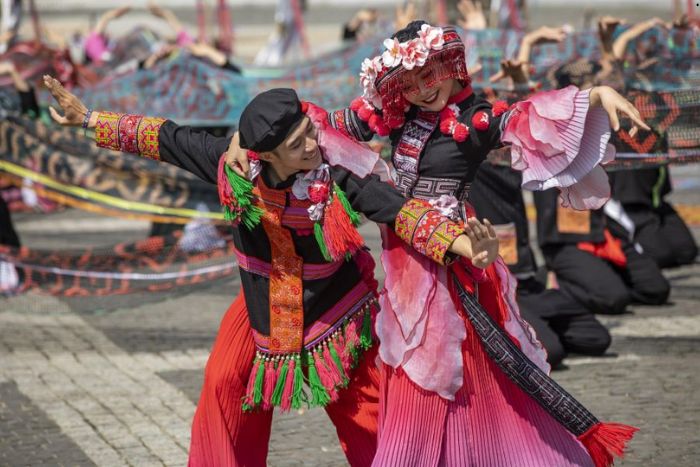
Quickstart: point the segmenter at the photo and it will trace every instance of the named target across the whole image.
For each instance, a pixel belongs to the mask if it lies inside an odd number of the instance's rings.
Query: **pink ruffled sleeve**
[[[109,52],[105,37],[101,34],[93,31],[88,34],[85,43],[85,52],[87,57],[94,62],[100,62],[106,60],[106,56]]]
[[[610,196],[610,188],[607,175],[601,165],[615,159],[615,149],[609,142],[611,131],[608,115],[603,108],[590,108],[590,90],[578,90],[574,85],[563,89],[537,93],[526,100],[516,103],[504,122],[501,138],[502,142],[511,145],[511,166],[523,174],[523,188],[533,191],[559,188],[563,206],[581,210],[601,208]]]

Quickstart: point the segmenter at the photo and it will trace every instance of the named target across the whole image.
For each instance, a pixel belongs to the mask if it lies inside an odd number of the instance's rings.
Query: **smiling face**
[[[406,73],[406,84],[403,90],[403,96],[409,103],[420,107],[425,110],[437,112],[442,110],[447,104],[450,97],[460,91],[462,87],[458,81],[454,79],[448,79],[440,81],[429,86],[433,79],[434,70],[429,65]]]
[[[287,137],[283,142],[276,147],[273,151],[261,153],[260,158],[270,163],[281,179],[284,180],[290,176],[300,171],[307,171],[315,169],[322,163],[322,159],[321,152],[318,146],[316,129],[308,117],[304,116],[301,122]]]

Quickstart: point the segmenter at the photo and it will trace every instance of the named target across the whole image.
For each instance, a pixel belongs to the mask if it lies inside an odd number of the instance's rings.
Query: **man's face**
[[[306,171],[316,169],[322,162],[321,152],[318,147],[316,130],[310,119],[305,116],[301,122],[274,151],[272,157],[276,157],[279,164],[285,168],[287,172]]]
[[[437,112],[442,110],[446,105],[452,93],[455,83],[455,79],[448,79],[434,83],[433,75],[434,71],[430,65],[412,70],[406,74],[406,83],[403,90],[404,98],[410,103],[429,111]],[[431,82],[432,86],[428,87]]]

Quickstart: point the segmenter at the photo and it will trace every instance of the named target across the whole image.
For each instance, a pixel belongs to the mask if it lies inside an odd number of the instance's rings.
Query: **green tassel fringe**
[[[328,342],[327,344],[329,348],[329,352],[331,356],[333,361],[338,369],[343,381],[342,384],[343,387],[346,387],[349,381],[349,379],[345,372],[340,358],[335,347],[332,342]],[[325,362],[329,365],[333,362]]]
[[[306,395],[303,390],[304,376],[302,368],[301,360],[299,356],[294,356],[297,360],[295,365],[294,374],[293,389],[291,405],[292,409],[300,409],[302,405],[307,399]]]
[[[339,200],[343,206],[344,209],[348,215],[352,223],[355,227],[359,226],[361,221],[359,214],[353,209],[344,192],[338,185],[334,183],[334,191]]]
[[[253,392],[253,402],[254,406],[258,406],[262,403],[263,397],[263,387],[265,371],[265,368],[263,359],[259,359],[255,382]]]
[[[273,406],[280,406],[282,402],[282,397],[288,373],[289,367],[289,362],[285,359],[280,371],[279,377],[272,395],[271,402]]]
[[[323,407],[330,402],[330,396],[320,380],[319,375],[314,363],[312,352],[309,351],[305,352],[305,356],[308,373],[308,380],[311,393],[310,407]]]
[[[318,222],[314,222],[314,234],[316,241],[323,256],[326,261],[331,262],[332,258],[329,253],[326,245],[321,224]]]
[[[363,321],[362,329],[360,337],[360,345],[364,350],[368,350],[372,345],[372,336],[371,315],[371,311],[366,311],[364,316]]]
[[[253,205],[252,200],[253,197],[252,192],[253,186],[252,182],[237,174],[229,167],[225,165],[225,171],[235,197],[241,210],[240,217],[244,225],[250,230],[259,224],[264,212],[260,207]],[[225,211],[225,219],[233,221],[238,216],[227,208]]]

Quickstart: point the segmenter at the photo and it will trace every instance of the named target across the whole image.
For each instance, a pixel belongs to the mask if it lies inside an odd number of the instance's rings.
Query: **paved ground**
[[[203,368],[220,319],[239,287],[236,279],[190,293],[155,301],[137,297],[110,304],[118,309],[107,312],[89,301],[80,306],[60,298],[29,294],[0,300],[0,466],[79,465],[185,465],[189,436],[189,426],[201,385]],[[699,375],[696,368],[700,350],[700,264],[667,273],[674,287],[670,305],[658,308],[632,307],[628,315],[605,319],[615,339],[607,356],[600,358],[568,358],[565,370],[554,373],[555,378],[602,418],[635,424],[642,429],[633,442],[625,466],[692,466],[700,464],[700,440],[696,434],[700,418]],[[17,225],[27,245],[65,248],[88,244],[103,245],[144,237],[148,225],[70,211],[49,216],[18,216]],[[321,410],[313,410],[275,417],[269,462],[273,466],[309,465],[345,465],[332,427]],[[700,204],[696,168],[684,170],[676,180],[682,189],[675,195],[679,202]],[[378,244],[374,226],[363,227],[371,244]]]

